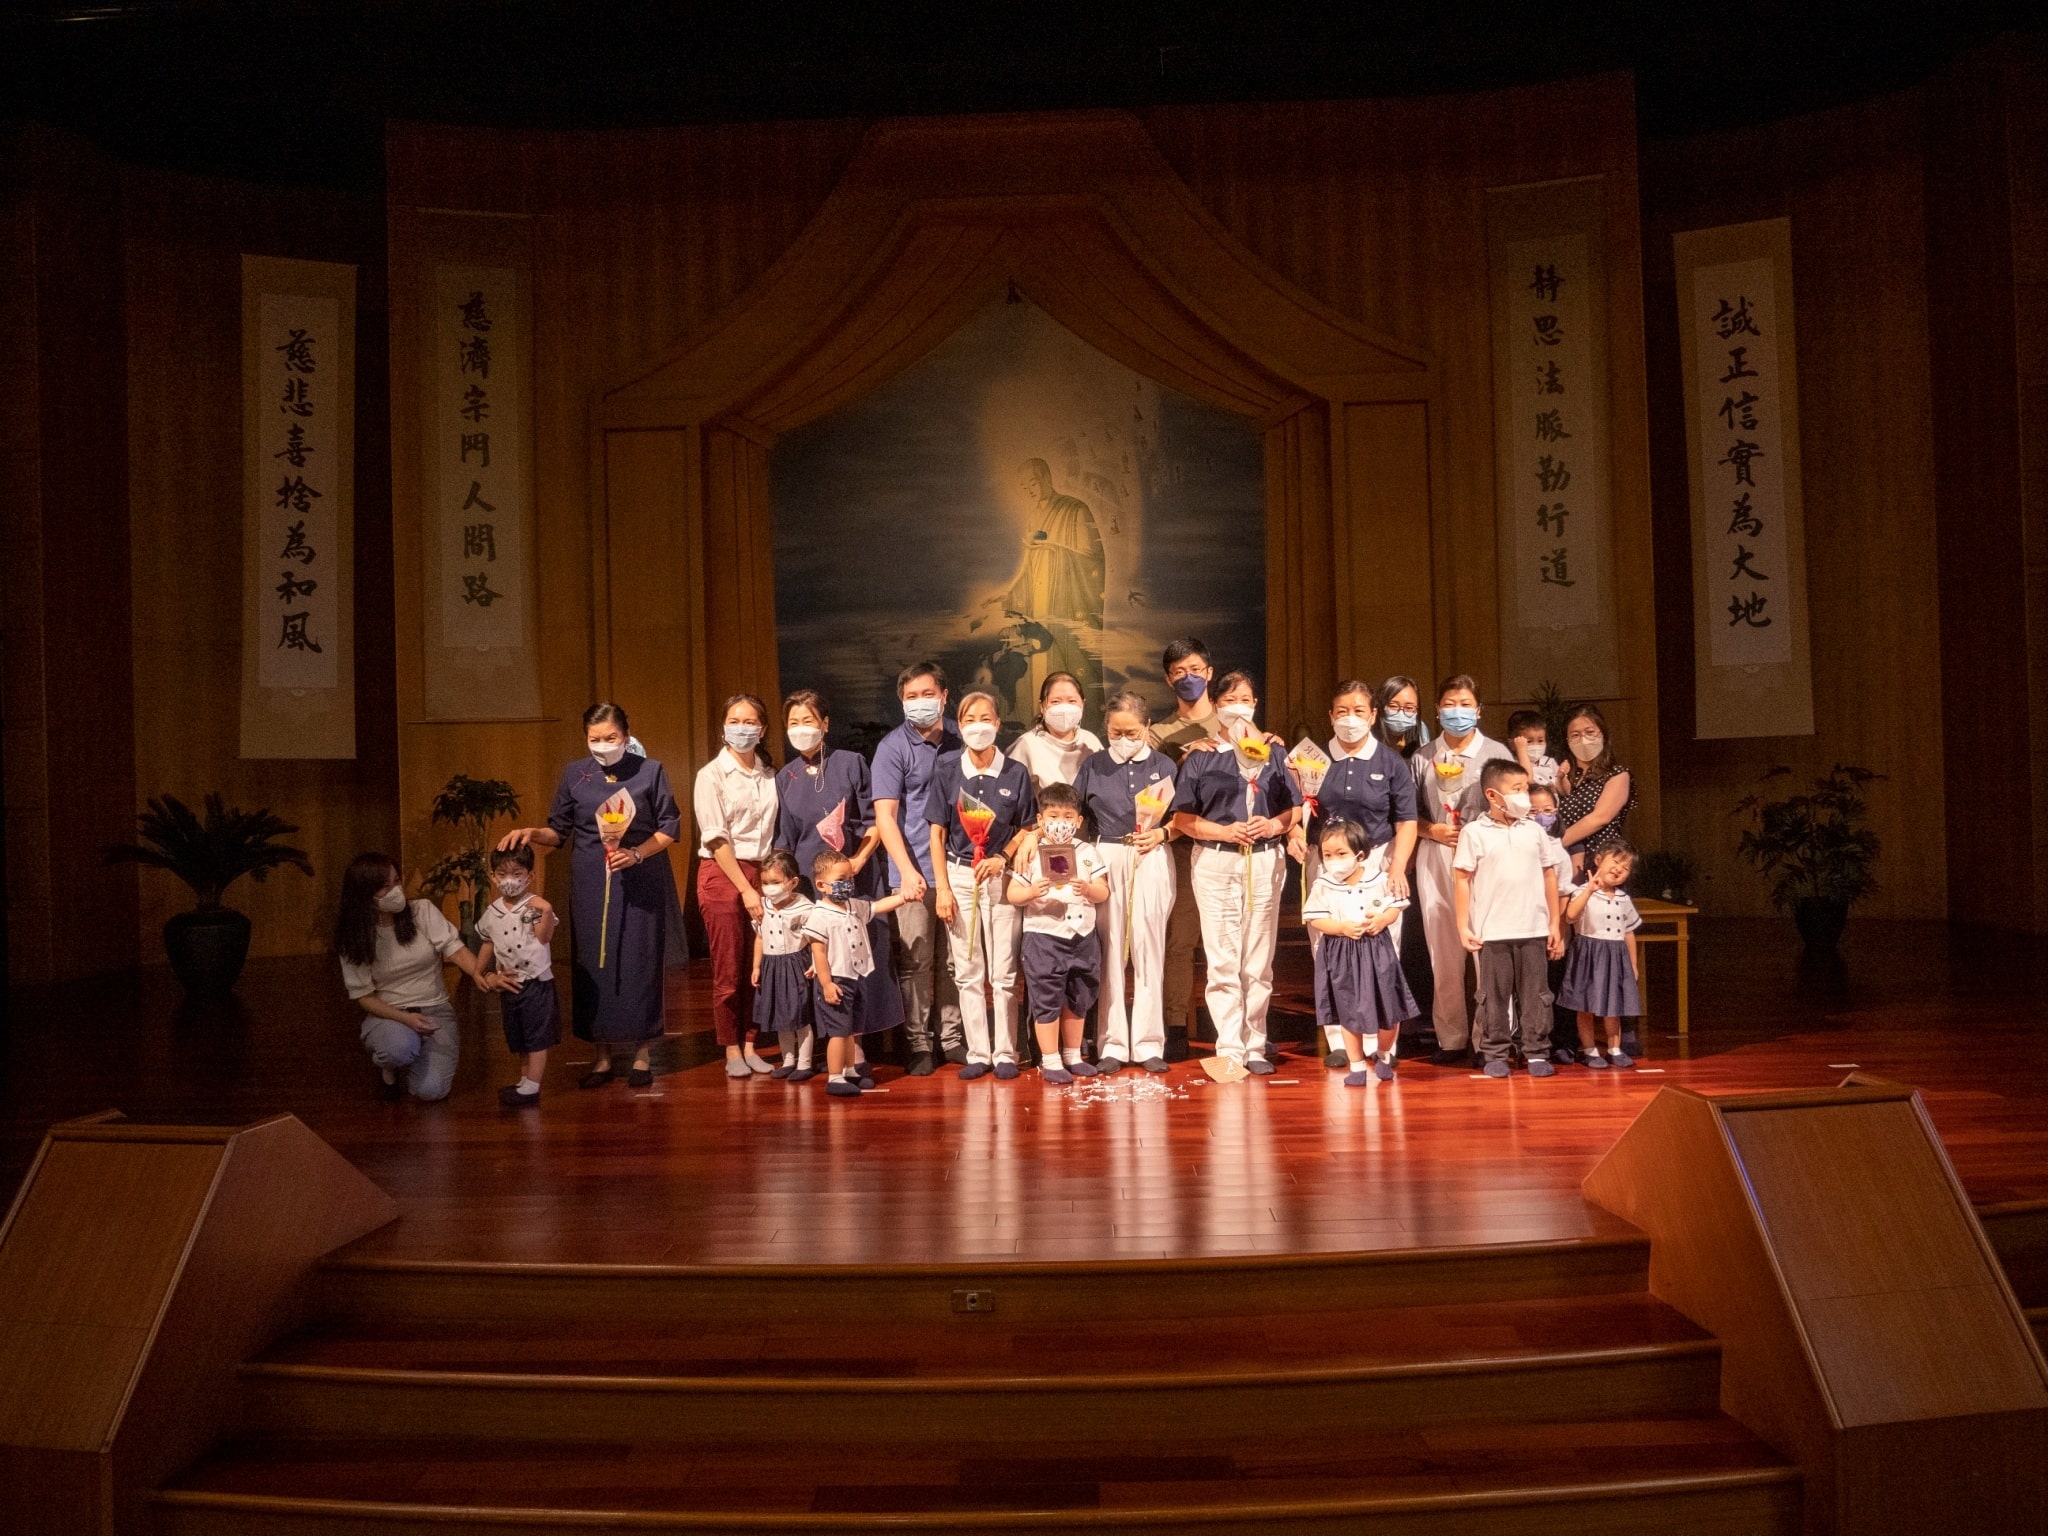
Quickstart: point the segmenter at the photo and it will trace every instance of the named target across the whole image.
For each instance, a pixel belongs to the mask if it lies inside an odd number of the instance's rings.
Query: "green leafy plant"
[[[435,797],[429,818],[433,823],[455,827],[462,845],[432,865],[421,879],[421,893],[437,903],[451,894],[459,894],[459,925],[466,937],[471,936],[488,898],[490,828],[497,820],[518,816],[520,800],[512,785],[500,779],[475,779],[461,772],[453,776]]]
[[[1751,821],[1738,840],[1737,853],[1772,882],[1771,899],[1781,911],[1795,910],[1802,901],[1825,902],[1847,908],[1878,890],[1874,867],[1880,852],[1880,840],[1868,824],[1863,787],[1885,776],[1861,767],[1837,764],[1829,773],[1813,780],[1810,789],[1773,798],[1761,790],[1739,801],[1732,812]],[[1777,765],[1762,775],[1765,786],[1791,775],[1791,769]]]
[[[1568,719],[1579,702],[1568,698],[1554,680],[1543,680],[1533,692],[1529,706],[1544,718],[1550,755],[1560,761],[1568,759],[1565,749]]]
[[[168,795],[150,799],[147,810],[138,814],[138,842],[113,845],[104,851],[107,865],[131,863],[168,870],[194,890],[198,911],[221,910],[223,892],[245,874],[260,884],[274,868],[291,867],[311,876],[314,868],[304,850],[274,841],[299,830],[267,809],[252,811],[225,807],[219,793],[207,794],[203,820],[178,798]]]
[[[1629,883],[1631,892],[1636,896],[1691,904],[1691,888],[1697,876],[1697,864],[1689,855],[1669,850],[1649,850],[1638,858]]]

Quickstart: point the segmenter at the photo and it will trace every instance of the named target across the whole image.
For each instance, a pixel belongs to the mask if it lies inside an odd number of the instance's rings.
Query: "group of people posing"
[[[1051,1084],[1135,1067],[1161,1074],[1186,1049],[1198,942],[1218,1077],[1272,1073],[1267,1023],[1284,890],[1299,863],[1327,1063],[1355,1086],[1393,1077],[1401,1030],[1420,1016],[1409,970],[1428,975],[1435,1064],[1477,1063],[1488,1076],[1551,1075],[1554,1061],[1627,1066],[1619,1021],[1640,1012],[1624,827],[1633,792],[1595,705],[1571,714],[1563,761],[1552,759],[1542,716],[1517,712],[1503,742],[1484,735],[1476,685],[1461,674],[1438,686],[1432,737],[1412,679],[1341,683],[1330,702],[1330,739],[1310,776],[1260,724],[1257,682],[1243,671],[1217,675],[1200,640],[1175,640],[1161,658],[1174,706],[1157,717],[1143,695],[1123,690],[1102,701],[1103,738],[1083,726],[1087,701],[1071,673],[1046,677],[1033,726],[1001,748],[1001,702],[978,688],[953,698],[938,663],[907,666],[896,681],[903,719],[868,758],[830,745],[830,709],[811,689],[785,698],[778,723],[752,694],[725,701],[719,753],[695,775],[696,890],[710,947],[713,1022],[733,1078],[765,1074],[851,1098],[874,1085],[863,1042],[901,1025],[908,1073],[1015,1078],[1032,1065]],[[455,1031],[440,973],[446,959],[498,996],[522,1076],[499,1095],[508,1108],[538,1104],[545,1058],[560,1032],[548,951],[558,914],[532,887],[535,845],[569,849],[573,1027],[599,1051],[581,1086],[602,1087],[631,1048],[628,1082],[650,1083],[672,894],[663,850],[683,834],[664,768],[640,749],[619,706],[599,703],[585,714],[588,754],[565,767],[546,825],[509,832],[490,857],[496,898],[479,920],[474,954],[433,903],[408,900],[392,860],[366,853],[349,869],[338,933],[346,983],[366,1011],[362,1037],[389,1093],[441,1097],[452,1081]],[[1577,1042],[1552,1040],[1553,1002],[1578,1015]],[[768,750],[772,722],[789,750],[778,768]]]

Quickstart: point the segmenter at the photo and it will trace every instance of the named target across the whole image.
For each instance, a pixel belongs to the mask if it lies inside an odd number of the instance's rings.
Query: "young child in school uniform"
[[[1046,1084],[1063,1085],[1098,1072],[1084,1060],[1081,1045],[1086,1015],[1096,1003],[1102,970],[1096,908],[1109,899],[1108,869],[1092,844],[1079,840],[1083,813],[1072,787],[1050,782],[1037,790],[1038,820],[1036,845],[1009,876],[1008,901],[1023,909],[1022,964],[1028,1006],[1039,1046],[1041,1075]],[[1062,873],[1048,867],[1056,859],[1068,866]]]
[[[1581,1052],[1589,1069],[1632,1068],[1634,1059],[1623,1051],[1621,1019],[1641,1016],[1636,930],[1643,922],[1624,886],[1634,867],[1634,849],[1619,839],[1595,853],[1592,877],[1574,893],[1565,912],[1575,931],[1559,999],[1563,1006],[1576,1011]],[[1605,1056],[1594,1029],[1597,1020],[1606,1041]]]
[[[801,1085],[815,1075],[812,1010],[811,951],[803,932],[813,905],[802,893],[796,859],[787,849],[775,849],[760,863],[762,914],[756,922],[752,967],[754,997],[752,1018],[758,1032],[774,1031],[780,1043],[780,1059],[770,1076]]]
[[[872,901],[856,896],[853,866],[845,854],[827,849],[813,860],[813,887],[817,894],[801,931],[812,955],[814,1028],[827,1041],[828,1095],[854,1098],[875,1083],[855,1051],[858,1036],[889,1025],[868,1018],[865,981],[877,967],[868,926],[873,917],[894,910],[906,900],[901,890]]]
[[[1348,1060],[1347,1086],[1363,1087],[1376,1075],[1383,1082],[1395,1077],[1395,1053],[1401,1025],[1419,1014],[1419,1007],[1405,978],[1391,929],[1406,901],[1390,895],[1385,867],[1386,845],[1374,853],[1369,833],[1358,823],[1337,817],[1324,823],[1319,844],[1320,871],[1303,908],[1304,923],[1321,936],[1314,955],[1314,984],[1318,1026],[1341,1029]],[[1369,1072],[1363,1039],[1373,1035],[1376,1055]]]
[[[1510,1075],[1510,1001],[1522,1020],[1524,1052],[1531,1077],[1555,1075],[1548,1055],[1552,1021],[1547,961],[1564,953],[1556,875],[1562,849],[1530,819],[1529,770],[1517,762],[1496,759],[1486,762],[1480,778],[1488,813],[1463,825],[1453,859],[1455,916],[1463,948],[1477,955],[1481,1001],[1478,1030],[1484,1075],[1500,1079]]]
[[[1542,715],[1532,710],[1518,710],[1511,714],[1508,723],[1508,746],[1517,761],[1530,771],[1531,790],[1539,787],[1553,789],[1558,785],[1559,765],[1547,752],[1547,725]]]
[[[522,1058],[520,1081],[499,1091],[501,1107],[520,1108],[538,1105],[547,1053],[560,1037],[560,1005],[553,985],[550,946],[559,918],[550,903],[530,890],[535,859],[530,846],[493,850],[488,863],[497,895],[476,923],[484,942],[477,961],[478,972],[500,996],[502,1024],[508,1048]]]

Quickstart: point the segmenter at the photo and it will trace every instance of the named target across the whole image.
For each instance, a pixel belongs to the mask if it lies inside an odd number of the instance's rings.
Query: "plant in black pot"
[[[1879,889],[1873,869],[1880,851],[1879,839],[1868,823],[1863,787],[1884,777],[1868,769],[1837,764],[1829,773],[1813,780],[1809,789],[1773,797],[1763,790],[1745,797],[1733,810],[1751,821],[1738,840],[1737,854],[1772,881],[1771,898],[1778,910],[1790,911],[1808,950],[1831,953],[1842,935],[1851,907]],[[1779,765],[1762,776],[1765,785],[1790,776],[1790,769]]]
[[[135,863],[170,871],[190,886],[198,900],[194,910],[174,915],[164,926],[164,940],[171,967],[188,993],[226,993],[238,979],[248,954],[251,926],[247,916],[222,904],[223,893],[244,874],[261,883],[273,868],[290,866],[310,876],[314,871],[305,851],[274,841],[299,829],[269,812],[225,808],[220,794],[207,794],[203,820],[175,796],[154,797],[138,818],[138,842],[108,847],[107,864]]]
[[[493,779],[479,780],[458,772],[436,796],[431,813],[431,822],[455,827],[463,845],[434,864],[422,877],[421,894],[438,903],[450,894],[458,894],[458,928],[471,950],[480,949],[482,941],[475,925],[490,900],[489,829],[496,820],[519,815],[520,799],[510,782]]]

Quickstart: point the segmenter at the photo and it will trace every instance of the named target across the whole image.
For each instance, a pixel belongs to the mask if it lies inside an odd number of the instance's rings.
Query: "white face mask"
[[[801,725],[788,727],[786,734],[787,740],[793,750],[806,755],[817,748],[822,741],[824,732],[816,726]]]
[[[1572,756],[1581,763],[1589,763],[1599,757],[1605,748],[1604,737],[1595,736],[1589,739],[1573,739],[1568,743]]]
[[[1358,855],[1348,853],[1340,856],[1327,857],[1322,866],[1324,874],[1337,881],[1348,881],[1359,865]]]
[[[976,751],[982,751],[992,746],[998,733],[998,728],[995,724],[986,722],[977,722],[973,724],[963,724],[960,728],[961,737],[966,746]]]
[[[513,901],[525,894],[530,884],[530,877],[524,871],[515,871],[502,874],[495,878],[496,887],[502,897],[508,901]]]
[[[1503,807],[1510,818],[1517,821],[1527,818],[1531,811],[1531,797],[1527,791],[1506,794],[1500,798]]]
[[[727,746],[736,752],[744,753],[752,750],[762,738],[763,729],[759,724],[746,723],[742,724],[728,724],[723,729],[723,738]]]
[[[788,892],[788,887],[783,884],[763,884],[761,891],[762,895],[769,903],[779,905]]]
[[[1044,710],[1042,716],[1045,725],[1049,731],[1063,735],[1078,729],[1084,714],[1082,705],[1064,702],[1048,705]]]
[[[1143,738],[1136,737],[1112,738],[1108,745],[1108,750],[1113,760],[1120,764],[1124,764],[1143,759],[1149,749]]]
[[[1048,820],[1042,826],[1041,830],[1044,840],[1054,843],[1064,843],[1073,841],[1078,836],[1079,826],[1078,822],[1067,820]]]
[[[625,754],[626,749],[623,743],[616,742],[606,743],[591,742],[587,745],[592,756],[600,765],[608,767],[616,765]]]
[[[1226,722],[1251,722],[1255,716],[1256,706],[1240,703],[1230,703],[1218,707],[1216,711],[1219,718]]]
[[[943,710],[942,701],[936,697],[918,697],[903,701],[903,712],[907,721],[919,730],[928,730],[940,721]]]
[[[1371,733],[1371,724],[1365,717],[1353,714],[1334,716],[1332,729],[1338,741],[1346,746],[1353,746],[1364,740]]]
[[[395,885],[377,896],[375,904],[379,910],[385,913],[395,915],[405,910],[408,903],[402,886]]]

